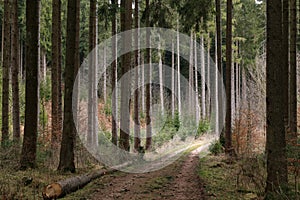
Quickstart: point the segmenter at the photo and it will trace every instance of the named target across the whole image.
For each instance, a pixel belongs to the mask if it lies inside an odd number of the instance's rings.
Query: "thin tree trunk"
[[[174,47],[174,43],[172,40],[172,59],[171,63],[172,67],[171,72],[172,73],[171,76],[171,107],[172,119],[174,119],[175,113],[175,93],[174,95],[175,89],[175,77],[174,72],[175,74],[175,68],[174,70],[175,62],[174,64],[175,60]]]
[[[88,74],[89,78],[89,87],[88,91],[89,95],[88,104],[88,125],[87,142],[90,147],[94,142],[95,126],[96,126],[95,121],[95,116],[96,114],[95,109],[95,105],[96,101],[94,98],[94,93],[96,89],[95,86],[95,74],[94,76],[96,65],[96,57],[97,57],[94,53],[93,55],[89,57],[89,70]],[[96,0],[90,0],[90,9],[89,30],[89,51],[92,52],[96,46]]]
[[[112,143],[115,145],[117,145],[118,138],[117,129],[117,84],[117,54],[116,56],[117,48],[117,38],[112,38],[112,55],[113,59],[112,66],[112,91],[116,91],[112,93]],[[116,8],[113,12],[112,25],[112,36],[116,35],[117,31],[116,32],[117,27],[116,14]],[[116,7],[117,5],[116,0],[112,0],[111,3],[113,7]]]
[[[231,129],[232,121],[232,117],[231,90],[231,80],[232,72],[231,74],[232,62],[232,5],[232,0],[227,0],[227,15],[226,36],[226,109],[225,136],[225,153],[233,156],[232,139]]]
[[[219,87],[218,82],[219,84],[218,78],[219,80],[218,69],[218,52],[217,37],[217,33],[215,36],[215,64],[214,68],[215,74],[214,80],[215,92],[214,94],[215,98],[215,117],[214,121],[215,125],[215,130],[214,130],[217,135],[219,132],[219,97],[218,99],[219,93]]]
[[[206,87],[205,72],[205,61],[204,44],[204,39],[202,34],[201,39],[201,102],[202,112],[201,110],[202,116],[202,120],[205,120],[206,118],[206,105],[205,99],[206,90],[205,92]]]
[[[218,121],[217,132],[220,136],[221,139],[222,135],[222,131],[219,126],[223,124],[223,109],[224,109],[222,105],[223,105],[223,101],[222,97],[223,93],[222,94],[223,81],[221,81],[223,78],[222,56],[222,43],[221,24],[221,0],[215,0],[216,8],[216,42],[217,56],[216,63],[218,70],[218,91],[217,89],[218,97]]]
[[[77,16],[79,13],[79,0],[68,0],[67,29],[66,54],[65,79],[65,85],[64,106],[63,129],[61,146],[60,155],[60,160],[58,170],[63,171],[69,171],[73,173],[75,172],[74,154],[75,140],[76,140],[75,133],[75,125],[73,120],[72,103],[73,90],[72,90],[74,82],[74,67],[76,63],[76,55],[78,55],[76,52],[76,31],[78,31],[76,27]]]
[[[19,80],[20,54],[19,48],[20,46],[19,37],[18,16],[18,1],[13,1],[12,10],[12,21],[13,19],[12,28],[12,79],[12,88],[13,108],[13,138],[15,142],[19,142],[20,140],[20,115],[19,94]]]
[[[180,47],[179,30],[179,22],[177,18],[177,83],[178,95],[177,93],[178,97],[178,109],[179,119],[181,116],[181,97],[180,76],[181,76],[180,69]]]
[[[26,83],[25,106],[25,124],[23,144],[20,163],[22,169],[32,168],[36,167],[36,158],[37,142],[38,120],[38,104],[39,100],[38,96],[39,82],[39,36],[40,8],[40,1],[35,1],[27,0],[26,3]]]
[[[4,3],[4,41],[3,45],[4,49],[3,49],[2,80],[2,138],[1,143],[3,148],[5,144],[9,139],[9,80],[10,82],[9,74],[11,66],[11,31],[10,33],[11,25],[11,4],[9,0],[5,0]]]
[[[192,113],[192,111],[194,108],[193,101],[194,103],[192,96],[193,91],[193,87],[192,87],[194,83],[193,83],[194,78],[193,74],[194,76],[193,67],[193,45],[194,47],[193,38],[193,34],[191,31],[190,40],[190,44],[189,61],[189,79],[188,96],[189,102],[188,109],[189,113]]]
[[[210,74],[211,76],[210,67],[210,39],[208,35],[207,46],[207,73],[206,71],[207,76],[206,80],[207,88],[208,88],[206,94],[206,115],[208,119],[210,116],[211,99],[210,92],[211,88],[210,81]]]
[[[148,150],[150,150],[152,146],[152,130],[151,115],[150,117],[151,111],[151,83],[150,85],[151,77],[151,66],[148,66],[146,69],[145,74],[147,78],[146,81],[147,82],[146,87],[146,145],[145,149]],[[151,59],[150,38],[150,34],[152,34],[148,31],[147,30],[146,37],[146,46],[147,46],[145,59],[145,63],[152,65],[150,61]],[[146,27],[149,27],[150,25],[150,18],[149,14],[150,4],[150,0],[146,0],[146,10],[148,10],[146,18]]]
[[[135,51],[135,82],[134,101],[134,149],[139,152],[141,140],[140,139],[140,130],[139,111],[139,67],[138,67],[140,63],[139,64],[140,59],[139,40],[139,33],[136,29],[135,40],[135,46],[136,46],[138,50]],[[138,29],[139,27],[139,0],[135,0],[135,11],[134,15],[135,19],[135,28]]]
[[[130,149],[129,137],[130,133],[130,95],[129,97],[130,91],[130,86],[131,78],[128,74],[127,77],[122,79],[121,84],[121,105],[120,130],[120,134],[119,147],[124,150],[129,151]],[[126,31],[131,29],[132,19],[132,1],[121,0],[121,31]],[[122,67],[122,75],[124,75],[128,72],[130,71],[131,65],[131,55],[130,53],[126,53],[126,54],[122,56],[122,61],[121,59]],[[131,48],[131,43],[132,41],[131,34],[127,33],[125,37],[122,42],[122,48],[125,50],[130,50]]]
[[[103,74],[103,94],[104,104],[108,103],[107,102],[107,89],[106,85],[107,81],[107,76],[106,69]],[[106,56],[107,58],[106,54],[107,50],[106,51],[106,46],[104,46],[104,53],[103,57],[104,57],[103,63],[104,61],[104,66],[106,66],[106,58],[107,60]]]
[[[52,95],[52,121],[51,119],[52,126],[52,130],[51,141],[52,149],[57,149],[57,145],[59,144],[60,140],[60,131],[59,126],[58,105],[58,97],[59,99],[58,90],[58,79],[59,73],[58,75],[59,57],[59,47],[60,35],[59,28],[60,24],[59,23],[61,15],[61,1],[59,0],[53,0],[52,3],[52,56],[52,60],[51,75],[52,79],[51,83],[52,89],[51,91]]]
[[[159,65],[159,80],[160,96],[161,112],[162,115],[164,115],[164,91],[163,86],[164,88],[163,83],[163,74],[162,57],[161,52],[160,47],[161,49],[161,44],[160,35],[159,37],[159,44],[158,49]]]
[[[289,120],[289,124],[291,135],[291,140],[292,144],[296,144],[297,142],[297,56],[296,52],[297,46],[297,23],[296,19],[297,17],[296,6],[297,8],[296,0],[291,0],[290,3],[290,74],[290,80],[289,84],[290,100],[289,104],[290,106]]]
[[[199,99],[198,80],[198,56],[197,45],[196,32],[195,34],[194,51],[194,57],[195,61],[194,59],[195,69],[195,92],[196,98],[195,96],[196,112],[196,121],[197,125],[199,124],[200,116],[200,112]]]

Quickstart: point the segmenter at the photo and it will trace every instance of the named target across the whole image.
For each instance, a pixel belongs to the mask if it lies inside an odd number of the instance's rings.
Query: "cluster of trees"
[[[227,0],[225,5],[225,1],[217,0],[213,2],[209,0],[154,0],[138,1],[121,0],[120,5],[117,0],[105,1],[89,0],[52,0],[52,7],[48,1],[40,0],[13,1],[4,0],[2,12],[2,127],[2,146],[5,147],[10,138],[9,100],[11,88],[13,140],[18,144],[23,141],[20,163],[22,169],[36,166],[36,157],[39,120],[40,87],[47,71],[46,65],[51,66],[51,100],[52,104],[51,145],[52,149],[61,149],[58,170],[75,172],[74,153],[76,134],[72,105],[79,106],[81,101],[72,99],[74,82],[80,65],[86,55],[95,48],[98,42],[107,37],[133,28],[146,27],[159,27],[174,28],[187,34],[207,48],[207,55],[201,52],[201,77],[197,72],[197,44],[190,41],[190,65],[186,64],[179,56],[179,34],[172,45],[172,54],[158,52],[160,67],[159,79],[162,86],[163,80],[162,65],[170,56],[172,69],[178,71],[177,77],[172,70],[172,86],[179,96],[183,93],[181,89],[180,74],[184,74],[195,88],[196,98],[188,102],[192,105],[196,105],[200,102],[201,108],[195,108],[196,121],[209,119],[211,106],[215,106],[215,132],[222,132],[218,127],[223,123],[225,111],[223,107],[224,98],[222,93],[218,93],[214,103],[207,95],[210,82],[215,82],[215,91],[224,84],[220,80],[225,79],[226,93],[226,115],[224,135],[225,139],[225,152],[233,157],[235,153],[232,143],[232,126],[234,118],[238,115],[243,92],[243,82],[248,81],[244,78],[249,68],[253,66],[261,44],[266,47],[266,89],[267,139],[266,148],[268,168],[267,192],[277,190],[287,183],[287,138],[293,145],[297,144],[297,86],[296,38],[297,34],[296,23],[296,0],[268,0],[267,3],[257,4],[253,1]],[[111,138],[112,143],[127,151],[130,151],[130,112],[128,107],[130,88],[128,83],[121,82],[120,124],[120,136],[117,129],[118,119],[117,92],[111,98],[112,122]],[[146,84],[145,88],[134,91],[133,112],[135,125],[134,130],[134,148],[137,152],[141,148],[139,111],[145,112],[146,135],[145,150],[152,150],[152,133],[151,110],[153,91],[151,84]],[[120,56],[120,65],[116,58],[111,65],[110,78],[112,90],[116,88],[118,79],[136,65],[151,64],[152,50],[148,48],[143,51],[137,51]],[[98,142],[95,116],[97,112],[97,74],[94,70],[97,62],[91,63],[88,108],[88,133],[95,133],[87,138],[89,143]],[[22,111],[20,107],[20,86],[24,78],[26,82],[25,91],[24,134],[22,141],[20,130]],[[180,116],[182,107],[180,98],[176,100],[172,93],[170,102],[171,116],[175,118],[176,108]],[[149,83],[151,73],[135,68],[135,75],[131,77],[138,88],[141,74]],[[135,45],[139,46],[138,33],[127,38],[121,43],[123,49],[130,48],[133,38]],[[108,72],[104,72],[103,99],[106,104],[108,90],[106,86]],[[163,86],[159,87],[161,110],[165,114]],[[115,58],[117,53],[117,41],[112,40],[112,57]],[[211,69],[210,55],[215,58],[216,65]],[[146,35],[146,45],[150,47],[150,35]],[[213,70],[219,71],[219,75],[212,77]],[[252,25],[245,25],[246,20]],[[267,39],[265,44],[264,41],[266,32]],[[197,99],[200,92],[201,99]],[[267,21],[265,30],[265,18]]]

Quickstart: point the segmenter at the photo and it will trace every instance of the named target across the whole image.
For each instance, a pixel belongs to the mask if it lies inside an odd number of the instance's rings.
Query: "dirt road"
[[[128,200],[137,200],[141,199],[150,200],[166,199],[179,200],[195,200],[206,199],[202,183],[197,174],[197,167],[199,162],[198,151],[194,151],[191,153],[184,156],[172,164],[160,170],[142,174],[131,174],[120,172],[115,174],[102,177],[93,183],[98,185],[97,189],[94,194],[92,194],[90,199],[97,200],[111,200],[115,199]]]

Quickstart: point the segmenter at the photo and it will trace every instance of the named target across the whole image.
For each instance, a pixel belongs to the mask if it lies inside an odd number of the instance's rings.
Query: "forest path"
[[[188,154],[186,154],[170,165],[157,171],[140,174],[132,174],[120,172],[110,175],[102,177],[93,183],[99,186],[96,192],[91,195],[93,200],[110,200],[114,199],[135,200],[143,199],[152,200],[163,199],[182,200],[186,199],[193,200],[207,199],[205,197],[203,185],[197,173],[199,161],[199,153],[202,149],[202,146]]]

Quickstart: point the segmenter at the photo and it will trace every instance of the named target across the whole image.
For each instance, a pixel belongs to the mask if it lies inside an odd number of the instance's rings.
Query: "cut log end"
[[[45,187],[43,193],[42,191],[43,199],[46,200],[50,200],[60,198],[58,197],[62,196],[62,190],[63,192],[61,185],[57,183],[53,183]]]

